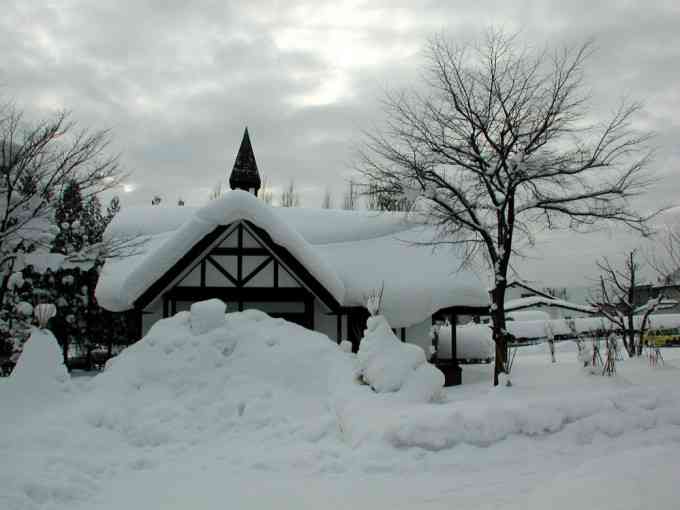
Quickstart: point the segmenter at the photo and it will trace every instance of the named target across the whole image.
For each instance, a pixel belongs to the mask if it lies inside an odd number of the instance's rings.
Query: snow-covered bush
[[[417,398],[423,401],[429,401],[436,398],[444,384],[444,377],[439,370],[427,363],[425,353],[422,348],[416,345],[402,342],[395,336],[384,316],[375,316],[367,319],[367,326],[357,355],[359,366],[359,375],[361,380],[370,386],[375,391],[381,393],[403,391],[406,398]],[[419,369],[423,364],[431,367]]]
[[[371,316],[378,316],[381,312],[383,295],[384,291],[384,283],[378,290],[377,288],[372,290],[365,299],[367,309]]]
[[[43,303],[35,306],[35,316],[39,326],[41,329],[45,329],[49,320],[56,316],[57,311],[55,305],[51,303]]]
[[[63,363],[63,357],[56,338],[50,331],[34,328],[25,344],[10,378],[15,390],[32,396],[40,394],[44,398],[52,392],[58,390],[69,381],[69,376],[66,368]]]

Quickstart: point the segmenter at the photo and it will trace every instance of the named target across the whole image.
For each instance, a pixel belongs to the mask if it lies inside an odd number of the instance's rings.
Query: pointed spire
[[[247,127],[246,126],[243,137],[229,180],[230,189],[240,189],[257,194],[261,186],[261,182]]]

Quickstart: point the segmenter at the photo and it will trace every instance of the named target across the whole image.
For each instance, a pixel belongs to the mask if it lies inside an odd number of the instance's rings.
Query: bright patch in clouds
[[[330,6],[320,7],[316,4],[301,5],[292,11],[290,23],[273,31],[272,36],[277,47],[284,51],[303,51],[315,54],[327,65],[324,71],[313,73],[300,73],[299,79],[317,78],[321,83],[312,91],[304,95],[293,97],[291,102],[297,106],[316,106],[334,103],[352,94],[352,74],[361,69],[381,65],[391,60],[408,58],[418,51],[421,41],[409,41],[402,37],[389,41],[375,41],[375,32],[388,25],[395,36],[405,32],[412,25],[406,12],[401,9],[370,9],[359,2],[352,1]]]

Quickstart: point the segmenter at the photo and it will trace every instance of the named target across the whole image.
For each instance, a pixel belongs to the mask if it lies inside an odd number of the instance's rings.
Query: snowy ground
[[[588,376],[577,367],[573,343],[558,344],[557,363],[552,365],[542,346],[522,349],[515,364],[512,388],[491,389],[489,365],[464,366],[464,386],[447,389],[444,403],[415,403],[394,394],[378,394],[351,381],[356,362],[323,336],[282,321],[248,313],[228,315],[223,328],[194,336],[187,313],[158,326],[147,338],[119,356],[105,372],[92,379],[82,377],[41,390],[41,397],[19,398],[23,387],[5,379],[0,384],[0,508],[9,510],[48,509],[78,510],[145,509],[391,508],[676,509],[680,500],[680,349],[664,351],[665,366],[650,369],[645,359],[620,362],[616,377]]]

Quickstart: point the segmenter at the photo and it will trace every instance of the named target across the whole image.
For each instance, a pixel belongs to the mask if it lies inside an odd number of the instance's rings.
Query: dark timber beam
[[[240,248],[232,247],[227,248],[223,247],[219,247],[212,250],[210,254],[212,255],[233,256],[243,255],[250,256],[266,256],[271,254],[267,249],[258,247],[244,247]]]
[[[252,272],[241,281],[240,282],[241,286],[244,286],[258,274],[271,262],[272,262],[273,258],[269,257],[260,264],[255,268],[254,268]]]
[[[300,288],[285,288],[273,289],[269,287],[208,287],[176,287],[169,291],[167,295],[173,299],[180,301],[193,301],[217,298],[233,302],[240,301],[263,302],[305,302],[312,299],[311,295],[306,289]]]
[[[236,287],[239,287],[239,279],[235,278],[218,262],[210,256],[205,259],[226,278]]]

